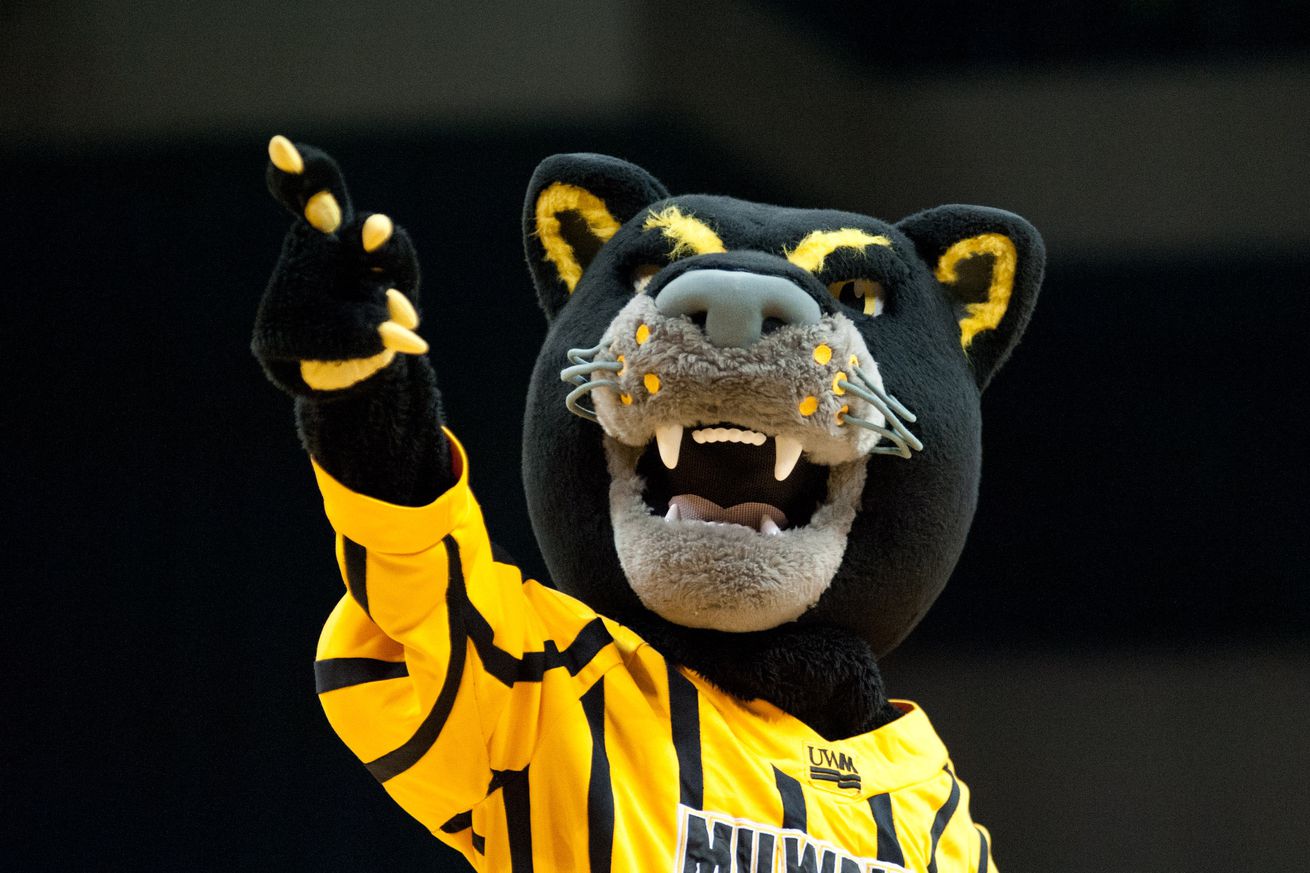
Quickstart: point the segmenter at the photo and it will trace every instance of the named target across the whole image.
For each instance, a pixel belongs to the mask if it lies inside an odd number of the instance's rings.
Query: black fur
[[[455,483],[449,444],[440,430],[442,413],[434,372],[426,359],[403,356],[380,374],[332,399],[301,397],[296,402],[297,426],[306,449],[329,473],[352,490],[400,505],[420,506],[429,503]]]
[[[979,402],[982,390],[1018,340],[1038,293],[1044,256],[1039,236],[1022,218],[1001,211],[961,206],[939,207],[894,225],[852,213],[785,209],[706,195],[670,198],[660,183],[634,165],[597,155],[564,155],[545,160],[532,178],[524,211],[524,240],[530,266],[550,327],[531,379],[522,463],[534,529],[556,585],[603,613],[632,626],[675,663],[685,664],[735,696],[767,699],[831,739],[863,733],[897,717],[884,692],[875,657],[893,648],[919,621],[946,582],[959,555],[976,505],[981,453]],[[600,428],[567,412],[559,375],[569,348],[593,346],[631,295],[633,270],[641,264],[668,265],[668,245],[658,234],[641,231],[646,209],[674,203],[712,225],[732,251],[782,275],[799,272],[779,256],[811,230],[854,227],[891,238],[893,247],[834,253],[819,276],[798,277],[824,311],[842,310],[857,323],[892,392],[919,415],[914,430],[927,448],[909,460],[875,456],[841,566],[829,590],[801,620],[773,630],[734,634],[676,626],[645,609],[622,575],[609,518],[608,477]],[[403,231],[376,257],[363,255],[357,243],[360,220],[349,214],[340,233],[327,237],[296,221],[260,311],[253,348],[275,383],[295,396],[304,443],[325,468],[355,490],[407,505],[428,501],[452,481],[448,446],[440,431],[439,396],[427,361],[401,357],[389,369],[343,392],[311,392],[295,371],[296,360],[367,356],[379,350],[374,326],[386,317],[381,295],[388,281],[414,298],[418,269]],[[1012,303],[997,329],[978,336],[966,356],[960,347],[958,322],[967,304],[976,301],[975,270],[949,290],[932,275],[936,259],[954,240],[984,232],[1002,232],[1014,242],[1021,258]],[[586,271],[571,294],[547,259],[536,229],[536,196],[555,180],[582,187],[599,197],[623,226],[609,241],[595,237],[577,215],[560,216],[561,230]],[[831,299],[826,283],[858,276],[878,278],[887,290],[886,311],[874,320]],[[270,189],[297,215],[307,193],[270,170]],[[325,177],[333,190],[348,204],[339,176]],[[654,289],[669,277],[656,274]]]
[[[795,624],[761,632],[733,634],[679,627],[653,617],[635,625],[635,629],[668,659],[691,668],[725,691],[744,700],[765,699],[797,718],[828,740],[836,740],[868,732],[895,719],[900,713],[889,703],[872,650],[862,638],[841,627]]]
[[[980,392],[1002,357],[996,353],[980,356],[984,369],[976,370],[959,346],[960,301],[934,278],[932,265],[913,254],[942,245],[946,233],[930,234],[941,227],[971,235],[988,228],[1009,234],[1021,251],[1020,270],[1010,311],[986,348],[1008,351],[1017,340],[1038,289],[1044,255],[1038,235],[1021,218],[1001,211],[960,206],[933,209],[897,226],[851,213],[781,208],[695,194],[652,203],[653,210],[674,202],[714,227],[730,249],[772,253],[782,273],[794,268],[777,256],[812,229],[854,227],[892,238],[895,249],[872,248],[858,264],[848,255],[833,258],[815,282],[804,285],[826,311],[840,305],[813,287],[866,270],[876,272],[888,291],[886,314],[874,319],[841,307],[860,326],[894,393],[919,415],[914,429],[928,447],[911,460],[877,457],[869,461],[869,479],[841,569],[832,587],[800,622],[845,627],[864,638],[878,655],[888,652],[917,624],[945,584],[962,549],[976,502],[981,458]],[[558,372],[569,348],[593,345],[631,294],[631,272],[637,264],[667,262],[667,246],[653,233],[642,233],[639,220],[629,222],[597,253],[567,305],[555,314],[533,375],[525,424],[524,473],[534,528],[556,585],[625,622],[638,622],[646,612],[623,578],[608,523],[608,474],[602,465],[601,429],[566,412]],[[568,469],[572,477],[563,486],[556,471]]]
[[[360,232],[368,214],[354,214],[344,181],[333,159],[309,145],[296,144],[306,165],[303,174],[286,174],[268,164],[268,188],[295,217],[257,314],[252,348],[272,382],[296,398],[297,420],[303,444],[325,469],[353,490],[403,505],[423,505],[453,484],[449,445],[441,431],[440,399],[433,370],[427,360],[403,355],[376,376],[341,391],[315,391],[302,380],[299,361],[368,357],[384,350],[376,326],[388,318],[385,290],[396,287],[418,307],[420,275],[414,248],[404,228],[395,227],[390,239],[371,254],[363,251]],[[320,190],[330,190],[342,208],[342,225],[335,234],[323,234],[301,217],[305,201]]]

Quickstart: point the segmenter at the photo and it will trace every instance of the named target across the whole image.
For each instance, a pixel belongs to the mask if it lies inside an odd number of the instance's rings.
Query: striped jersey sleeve
[[[436,835],[468,855],[481,850],[476,832],[463,821],[478,802],[528,766],[552,707],[576,703],[606,670],[621,662],[607,623],[580,603],[524,581],[516,567],[495,561],[479,508],[470,491],[464,450],[452,436],[460,480],[447,492],[426,507],[403,507],[354,493],[314,465],[328,517],[336,533],[337,558],[348,591],[326,622],[318,647],[315,669],[321,702],[334,729],[398,803]]]

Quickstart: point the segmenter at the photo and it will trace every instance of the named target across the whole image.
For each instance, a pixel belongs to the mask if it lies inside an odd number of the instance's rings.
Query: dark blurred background
[[[555,151],[609,151],[643,164],[672,188],[897,217],[945,201],[979,202],[1025,214],[1048,238],[1049,278],[1028,336],[985,399],[985,480],[972,538],[953,581],[919,630],[884,665],[891,691],[924,704],[974,791],[974,816],[991,827],[1004,871],[1307,869],[1310,639],[1305,453],[1310,37],[1292,1],[1158,0],[1077,5],[1015,0],[1007,4],[591,0],[569,3],[171,3],[118,0],[0,1],[0,254],[5,355],[4,681],[0,858],[9,870],[457,870],[463,865],[394,806],[333,735],[314,700],[310,665],[319,624],[340,592],[327,528],[285,399],[267,385],[248,351],[249,324],[287,222],[262,189],[266,140],[275,131],[324,146],[342,161],[359,205],[389,212],[410,229],[425,261],[426,334],[496,538],[540,574],[517,480],[523,390],[543,329],[523,264],[518,225],[522,191],[536,162]]]

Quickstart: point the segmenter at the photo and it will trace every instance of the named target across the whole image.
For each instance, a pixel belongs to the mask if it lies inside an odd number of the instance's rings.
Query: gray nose
[[[796,284],[781,277],[748,272],[706,268],[689,271],[673,279],[659,291],[655,301],[657,309],[666,316],[705,316],[704,330],[710,342],[719,347],[747,347],[760,339],[766,319],[776,319],[786,324],[816,324],[821,316],[819,305]]]

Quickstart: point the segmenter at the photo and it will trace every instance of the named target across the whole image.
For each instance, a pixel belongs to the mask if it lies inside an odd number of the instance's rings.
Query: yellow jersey
[[[664,873],[868,873],[874,871],[994,872],[987,831],[970,821],[967,791],[924,713],[910,702],[895,702],[903,714],[890,724],[860,736],[830,742],[768,702],[736,700],[690,670],[670,663],[635,633],[494,558],[481,512],[469,488],[467,458],[452,436],[459,482],[429,506],[405,508],[352,492],[315,465],[347,590],[322,630],[315,668],[321,702],[334,729],[396,801],[441,840],[455,847],[480,871],[660,871]]]

